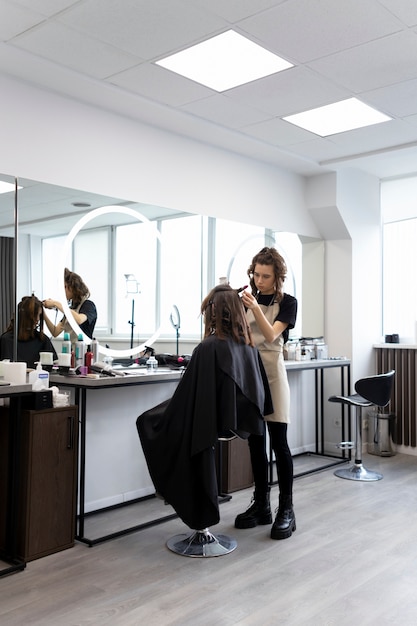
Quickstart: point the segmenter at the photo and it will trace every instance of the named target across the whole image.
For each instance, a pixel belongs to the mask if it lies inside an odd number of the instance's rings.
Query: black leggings
[[[268,426],[269,434],[276,461],[279,492],[283,495],[292,495],[293,483],[293,462],[287,439],[287,424],[278,422],[267,422]],[[248,441],[256,491],[260,494],[266,493],[268,488],[268,461],[266,449],[266,439],[264,430],[264,436],[254,435],[250,435]]]

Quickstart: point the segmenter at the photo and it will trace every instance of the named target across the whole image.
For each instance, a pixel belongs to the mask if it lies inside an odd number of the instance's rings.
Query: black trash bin
[[[391,413],[380,413],[372,411],[368,413],[368,443],[367,449],[370,454],[372,454],[386,457],[396,455],[396,416]]]

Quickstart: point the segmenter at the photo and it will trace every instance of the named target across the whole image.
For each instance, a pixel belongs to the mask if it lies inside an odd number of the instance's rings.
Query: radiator
[[[394,380],[393,390],[389,407],[389,411],[397,416],[397,436],[396,443],[400,445],[416,447],[417,413],[416,383],[417,361],[417,350],[409,348],[376,346],[376,369],[378,374],[387,372],[394,369],[396,373]]]

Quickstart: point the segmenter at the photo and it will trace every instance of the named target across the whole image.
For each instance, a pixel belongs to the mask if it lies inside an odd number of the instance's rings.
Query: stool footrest
[[[348,449],[352,449],[355,447],[355,443],[351,441],[343,441],[338,444],[335,446],[339,449],[345,450]]]

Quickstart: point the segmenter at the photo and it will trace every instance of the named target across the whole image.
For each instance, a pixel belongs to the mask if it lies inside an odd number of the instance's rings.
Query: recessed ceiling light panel
[[[251,41],[234,31],[230,30],[208,40],[156,62],[156,64],[220,92],[252,81],[292,67],[292,64]]]
[[[393,119],[388,116],[367,105],[355,98],[350,98],[345,100],[297,114],[284,117],[284,120],[323,137],[387,121]]]

